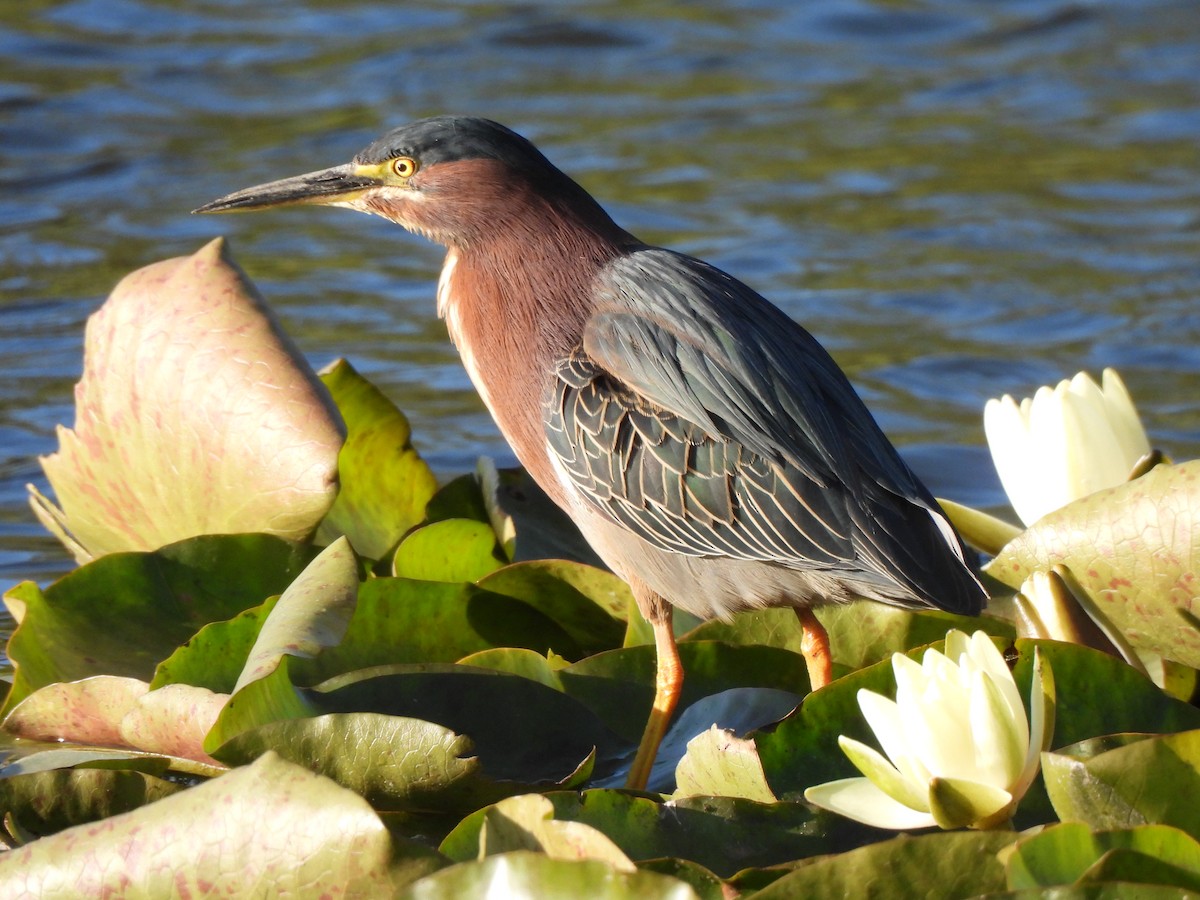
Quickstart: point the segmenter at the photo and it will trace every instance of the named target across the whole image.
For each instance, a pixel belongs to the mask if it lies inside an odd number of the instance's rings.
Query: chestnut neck
[[[553,381],[555,364],[581,343],[585,326],[596,307],[595,278],[602,266],[641,244],[613,222],[589,196],[585,205],[570,196],[564,204],[529,191],[509,197],[500,214],[484,228],[474,228],[469,240],[451,242],[438,303],[472,380],[517,457],[541,486],[560,504],[566,502],[547,454],[543,427],[543,405]]]

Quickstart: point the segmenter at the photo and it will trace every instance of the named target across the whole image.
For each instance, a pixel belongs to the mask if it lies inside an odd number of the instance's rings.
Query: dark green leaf
[[[593,713],[576,700],[538,682],[516,676],[463,666],[425,666],[375,668],[330,679],[309,695],[324,711],[345,713],[372,712],[433,722],[469,739],[489,778],[531,784],[557,784],[570,776],[595,749],[598,760],[611,760],[626,747],[606,729]]]
[[[30,582],[17,586],[7,593],[4,600],[20,624],[10,640],[9,655],[17,671],[3,713],[37,688],[59,681],[72,681],[105,673],[149,681],[157,665],[206,623],[229,618],[283,591],[315,555],[314,549],[266,535],[228,535],[195,537],[150,553],[111,553],[63,577],[43,592]]]
[[[1200,837],[1200,809],[1194,801],[1200,789],[1200,730],[1153,737],[1083,759],[1061,754],[1044,755],[1044,781],[1055,810],[1063,820],[1080,820],[1096,828],[1117,828],[1149,823],[1171,825]]]
[[[1005,889],[1004,870],[996,855],[1018,837],[1012,832],[931,833],[916,837],[905,835],[837,855],[813,860],[782,877],[754,896],[763,900],[803,897],[807,900],[878,896],[896,900],[923,900],[930,897],[971,897]]]
[[[1009,889],[1020,889],[1074,884],[1080,881],[1138,881],[1146,883],[1175,884],[1181,887],[1200,888],[1200,844],[1181,830],[1159,825],[1150,825],[1124,830],[1094,832],[1087,824],[1072,822],[1052,826],[1019,842],[1006,862],[1007,882]],[[1134,851],[1137,858],[1123,855],[1115,859],[1111,856],[1113,851]]]

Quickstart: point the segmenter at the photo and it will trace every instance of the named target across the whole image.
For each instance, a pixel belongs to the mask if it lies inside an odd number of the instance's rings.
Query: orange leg
[[[658,750],[680,698],[684,678],[672,627],[672,607],[660,598],[654,597],[647,617],[653,628],[656,647],[656,688],[652,709],[626,782],[626,788],[633,790],[645,790]]]
[[[829,638],[826,630],[810,609],[797,607],[795,611],[803,631],[801,649],[807,665],[811,688],[815,691],[832,681],[832,659]]]

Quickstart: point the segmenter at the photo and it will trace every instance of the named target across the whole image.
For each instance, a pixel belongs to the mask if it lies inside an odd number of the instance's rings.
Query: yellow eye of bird
[[[417,162],[413,159],[406,157],[399,157],[391,160],[391,169],[396,176],[403,178],[407,178],[414,175],[418,168]]]

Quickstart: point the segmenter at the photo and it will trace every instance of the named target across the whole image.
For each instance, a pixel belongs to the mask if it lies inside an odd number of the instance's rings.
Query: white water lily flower
[[[985,433],[1000,480],[1016,513],[1027,526],[1079,497],[1126,482],[1137,461],[1152,449],[1128,391],[1115,369],[1104,369],[1101,387],[1085,372],[1052,388],[1040,387],[1033,397],[1016,402],[1010,395],[987,401],[984,412]]]
[[[969,637],[957,629],[946,634],[946,654],[927,649],[920,664],[897,652],[892,659],[897,685],[895,701],[865,689],[858,692],[858,703],[884,752],[842,735],[838,744],[864,776],[809,787],[804,796],[808,802],[875,827],[905,830],[936,826],[986,828],[1005,824],[1038,772],[1041,752],[1049,746],[1053,730],[1054,692],[1051,669],[1035,650],[1029,720],[1011,673],[990,637],[981,630]]]

